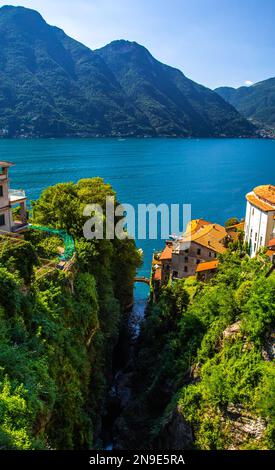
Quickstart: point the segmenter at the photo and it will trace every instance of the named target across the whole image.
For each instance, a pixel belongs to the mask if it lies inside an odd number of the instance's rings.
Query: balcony
[[[25,200],[26,199],[26,195],[24,190],[16,190],[10,189],[9,192],[9,200],[11,204],[16,204],[21,202]]]

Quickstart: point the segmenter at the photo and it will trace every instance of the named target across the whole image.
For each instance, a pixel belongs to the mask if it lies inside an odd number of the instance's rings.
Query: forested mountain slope
[[[142,46],[132,43],[118,41],[98,51],[94,52],[82,44],[67,36],[61,29],[47,24],[38,12],[21,7],[3,6],[0,10],[0,136],[8,137],[29,136],[43,137],[62,136],[149,136],[165,135],[172,136],[250,136],[255,134],[255,129],[237,111],[214,92],[189,80],[179,71],[158,62]]]

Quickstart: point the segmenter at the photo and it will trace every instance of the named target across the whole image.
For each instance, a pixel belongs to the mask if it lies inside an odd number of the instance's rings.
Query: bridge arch
[[[146,285],[150,285],[150,279],[145,277],[146,276],[138,276],[140,277],[136,277],[134,280],[134,282],[138,282],[148,284]]]

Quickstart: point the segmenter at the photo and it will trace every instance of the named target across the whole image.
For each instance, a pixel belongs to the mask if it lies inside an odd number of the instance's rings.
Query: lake
[[[121,203],[129,203],[135,206],[140,203],[156,203],[177,204],[190,203],[192,207],[192,218],[202,218],[222,224],[231,216],[245,217],[245,194],[259,184],[274,183],[275,169],[275,141],[256,139],[163,139],[127,139],[122,141],[115,139],[52,139],[30,140],[0,140],[0,159],[13,161],[17,166],[11,169],[12,188],[26,190],[29,200],[36,199],[44,188],[59,182],[76,181],[82,178],[101,176],[114,187]],[[163,247],[163,240],[140,240],[136,244],[144,250],[144,267],[139,271],[141,275],[149,276],[153,250]],[[136,296],[141,299],[147,294],[147,286],[139,284],[136,289]]]

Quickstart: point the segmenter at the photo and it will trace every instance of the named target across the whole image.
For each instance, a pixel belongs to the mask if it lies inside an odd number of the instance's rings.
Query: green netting
[[[73,237],[70,235],[64,230],[53,229],[53,228],[36,225],[31,225],[31,228],[37,230],[43,231],[49,233],[57,235],[63,240],[65,246],[65,250],[63,254],[59,256],[60,260],[65,261],[69,261],[72,257],[74,255],[75,249],[75,245]]]

